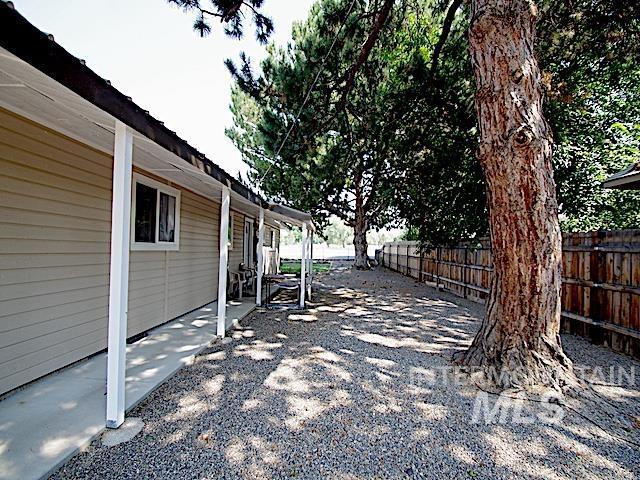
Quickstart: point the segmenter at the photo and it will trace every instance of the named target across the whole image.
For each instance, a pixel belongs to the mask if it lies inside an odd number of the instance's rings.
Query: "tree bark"
[[[353,226],[354,230],[354,237],[353,241],[355,249],[355,257],[354,266],[358,269],[369,269],[370,267],[368,259],[366,234],[368,230],[368,221],[366,217],[364,203],[362,196],[362,174],[358,172],[355,176],[355,213]]]
[[[355,257],[354,266],[358,269],[369,269],[370,267],[367,250],[368,250],[368,246],[366,238],[366,235],[368,228],[366,220],[362,214],[360,216],[356,211],[356,217],[354,225],[354,239],[353,241],[355,249]]]
[[[552,134],[542,112],[542,94],[539,69],[534,51],[537,8],[530,0],[473,0],[469,42],[477,89],[475,100],[480,136],[478,154],[486,179],[494,267],[484,321],[471,346],[459,359],[465,365],[481,367],[496,386],[503,388],[543,386],[559,388],[570,378],[572,371],[571,361],[563,353],[559,334],[561,305],[561,240],[552,167]]]

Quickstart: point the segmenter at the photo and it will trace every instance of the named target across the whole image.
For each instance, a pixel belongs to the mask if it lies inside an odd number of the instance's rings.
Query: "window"
[[[270,243],[272,248],[276,248],[276,233],[275,229],[271,229],[270,234],[271,232],[271,239]]]
[[[167,194],[163,192],[160,192],[160,204],[159,227],[159,242],[168,242],[172,243],[175,242],[175,221],[176,201],[176,197]]]
[[[180,192],[168,186],[134,173],[132,215],[132,235],[131,250],[178,250],[180,201]]]
[[[155,243],[156,217],[157,190],[144,184],[136,182],[135,199],[135,242]]]

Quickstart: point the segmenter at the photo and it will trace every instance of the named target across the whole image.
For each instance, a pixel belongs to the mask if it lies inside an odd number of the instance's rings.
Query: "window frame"
[[[229,222],[228,229],[227,242],[228,250],[230,251],[234,249],[234,220],[235,216],[233,210],[229,209]]]
[[[181,191],[145,176],[137,173],[133,173],[132,184],[131,215],[130,250],[135,251],[179,251],[180,229]],[[156,203],[155,242],[136,242],[135,237],[136,203],[136,196],[137,186],[139,183],[156,190]],[[160,196],[161,192],[175,198],[175,212],[174,221],[175,225],[174,242],[163,242],[159,241],[160,218]]]
[[[253,252],[253,246],[255,243],[255,226],[254,219],[245,215],[243,226],[243,263],[248,264],[249,268],[254,264],[256,260],[255,256],[255,252]],[[250,232],[252,232],[249,236],[249,245],[246,245],[247,241],[246,230],[248,223]],[[248,259],[247,260],[247,256],[253,257]],[[248,246],[248,251],[244,248]],[[251,255],[247,255],[248,252]]]

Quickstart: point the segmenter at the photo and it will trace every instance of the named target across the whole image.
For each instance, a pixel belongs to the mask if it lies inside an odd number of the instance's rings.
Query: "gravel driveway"
[[[143,420],[145,428],[130,441],[113,447],[104,446],[99,439],[56,473],[53,478],[209,478],[347,478],[534,478],[538,479],[635,478],[640,474],[640,449],[606,432],[608,415],[594,413],[586,418],[570,411],[554,421],[539,421],[542,403],[514,401],[502,410],[504,418],[472,417],[479,404],[492,409],[498,399],[479,390],[468,378],[451,375],[450,353],[467,345],[477,328],[483,307],[420,285],[400,275],[383,270],[364,272],[338,269],[321,276],[311,307],[307,312],[258,312],[246,319],[230,341],[215,345],[168,381],[129,415]],[[621,386],[596,386],[600,395],[617,410],[631,440],[640,443],[640,363],[572,336],[564,336],[565,349],[578,367],[607,376],[596,383],[610,383],[610,371]]]

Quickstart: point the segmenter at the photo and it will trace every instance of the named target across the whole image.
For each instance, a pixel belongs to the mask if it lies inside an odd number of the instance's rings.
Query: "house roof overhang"
[[[16,11],[12,3],[0,0],[0,106],[24,116],[109,154],[113,151],[114,124],[117,119],[134,130],[134,164],[170,181],[174,181],[207,197],[218,198],[223,186],[230,187],[233,199],[245,210],[256,216],[262,206],[268,219],[300,224],[312,217],[304,212],[272,204],[233,177],[135,103],[88,67],[85,62],[70,54],[49,35],[39,30]]]
[[[295,209],[294,208],[279,204],[269,204],[268,209],[268,215],[283,222],[297,226],[300,226],[304,223],[311,231],[315,231],[315,226],[312,217],[309,213]]]

